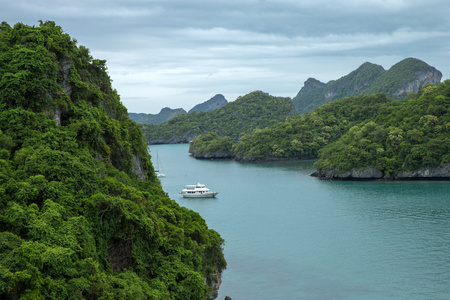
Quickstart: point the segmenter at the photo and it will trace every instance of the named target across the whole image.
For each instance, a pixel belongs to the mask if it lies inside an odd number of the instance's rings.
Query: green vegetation
[[[376,167],[384,173],[394,175],[401,170],[415,170],[421,167],[435,167],[450,163],[450,79],[436,86],[431,84],[424,87],[415,98],[400,102],[396,105],[390,105],[381,110],[376,117],[353,127],[336,142],[328,145],[321,150],[316,166],[320,170],[336,169],[341,173],[354,169],[362,169],[368,167]]]
[[[230,157],[245,161],[319,158],[315,165],[321,172],[337,169],[340,174],[356,169],[361,170],[374,166],[384,174],[394,176],[401,170],[410,171],[425,167],[435,167],[450,164],[450,79],[436,86],[431,84],[427,85],[416,95],[407,100],[395,101],[382,94],[344,98],[325,105],[313,112],[302,115],[263,129],[255,129],[252,134],[245,134],[239,142],[228,140],[213,134],[202,135],[192,142],[190,151],[196,157],[214,157],[214,153],[228,152]]]
[[[306,81],[305,85],[293,99],[296,109],[299,114],[310,112],[319,107],[325,104],[344,97],[349,97],[361,95],[369,95],[379,93],[383,93],[392,98],[398,100],[406,99],[408,95],[408,90],[414,88],[421,88],[420,84],[431,83],[439,84],[442,75],[439,71],[420,60],[413,58],[406,58],[393,66],[387,71],[381,66],[366,62],[356,70],[337,80],[331,81],[325,84],[311,78]]]
[[[284,121],[290,114],[295,113],[294,106],[290,98],[274,97],[260,91],[255,91],[230,102],[218,109],[208,112],[194,112],[187,114],[180,115],[160,125],[144,124],[140,125],[148,143],[188,142],[199,135],[208,132],[214,132],[221,136],[228,136],[232,138],[239,138],[242,134],[249,133],[256,128],[263,128]]]
[[[327,104],[311,113],[293,117],[285,121],[263,129],[255,129],[252,133],[242,136],[239,143],[235,142],[232,149],[232,153],[236,159],[249,161],[256,160],[304,159],[315,158],[318,156],[318,151],[325,145],[336,140],[351,127],[367,119],[375,116],[380,109],[388,103],[392,103],[394,101],[387,98],[382,94],[368,96],[362,96],[351,98],[347,98]],[[204,146],[200,146],[197,140],[194,140],[195,149],[207,149],[212,144],[221,145],[213,139],[206,139]]]
[[[210,132],[211,133],[199,135],[195,140],[190,143],[189,149],[189,153],[193,154],[194,157],[199,158],[231,158],[234,156],[233,151],[233,146],[238,142],[234,140],[227,136],[222,138],[216,133]]]
[[[92,59],[87,48],[79,46],[53,22],[41,22],[37,28],[18,23],[13,27],[3,22],[0,26],[0,299],[205,299],[212,290],[208,286],[226,266],[222,250],[223,240],[217,232],[208,228],[200,215],[176,204],[163,190],[154,173],[143,135],[136,123],[132,122],[116,91],[112,88],[105,61]]]

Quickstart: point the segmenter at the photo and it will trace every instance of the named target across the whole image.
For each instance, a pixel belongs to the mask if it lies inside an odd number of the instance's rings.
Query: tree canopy
[[[318,159],[315,166],[321,171],[336,169],[341,173],[352,170],[375,167],[388,176],[394,176],[400,171],[410,171],[425,167],[443,166],[450,163],[450,79],[437,85],[428,84],[419,93],[406,100],[393,100],[382,94],[344,98],[327,104],[309,113],[290,118],[286,121],[261,129],[255,129],[252,133],[242,136],[240,141],[228,141],[216,135],[201,135],[191,143],[190,151],[196,158],[213,157],[217,153],[228,153],[228,157],[246,161],[265,160]]]
[[[255,91],[226,104],[220,108],[207,112],[193,112],[186,114],[179,115],[162,124],[157,125],[149,124],[140,124],[148,143],[167,143],[174,139],[177,142],[188,142],[199,135],[208,132],[214,132],[221,136],[228,136],[234,139],[238,139],[242,134],[249,133],[256,128],[263,128],[283,121],[290,115],[295,114],[294,106],[290,98],[275,97],[260,91]]]
[[[218,233],[208,227],[199,214],[180,206],[165,193],[155,175],[143,134],[136,123],[132,122],[116,91],[112,88],[105,61],[93,59],[87,48],[80,45],[53,22],[42,22],[36,27],[18,23],[12,27],[4,22],[0,26],[0,298],[8,299],[207,299],[211,293],[211,283],[218,280],[217,275],[227,266],[222,252],[223,240]]]
[[[422,167],[435,167],[450,163],[450,79],[436,86],[431,84],[424,87],[416,97],[400,102],[396,105],[387,106],[374,118],[353,127],[337,141],[326,146],[321,150],[316,167],[320,170],[324,170],[337,168],[341,173],[353,169],[369,167],[376,167],[386,174],[395,174],[401,170],[415,170]]]

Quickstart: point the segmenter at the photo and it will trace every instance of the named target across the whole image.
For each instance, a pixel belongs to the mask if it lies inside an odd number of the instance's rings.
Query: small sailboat
[[[158,178],[159,177],[164,177],[166,176],[163,170],[162,165],[160,161],[158,151],[157,153],[157,169],[156,167],[155,172]],[[161,172],[160,170],[161,168]]]

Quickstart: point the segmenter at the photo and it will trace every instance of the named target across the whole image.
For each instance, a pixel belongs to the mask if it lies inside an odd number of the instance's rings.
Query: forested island
[[[193,112],[186,114],[179,115],[162,124],[157,125],[151,124],[139,124],[145,135],[147,143],[152,144],[164,144],[187,143],[191,141],[201,134],[212,131],[222,136],[228,136],[233,139],[238,139],[243,133],[250,133],[256,128],[263,128],[283,121],[289,116],[296,114],[294,105],[290,98],[282,97],[275,97],[261,91],[255,91],[246,95],[239,97],[233,102],[229,102],[221,107],[208,112]]]
[[[293,117],[284,122],[262,129],[255,129],[252,133],[242,136],[239,142],[211,133],[200,136],[190,144],[189,152],[196,158],[232,158],[243,161],[310,159],[319,159],[315,164],[319,171],[313,175],[328,179],[408,179],[415,178],[450,179],[450,79],[437,85],[431,84],[427,85],[416,94],[410,94],[408,100],[394,100],[382,94],[344,98],[324,105],[312,112]]]
[[[48,21],[32,27],[19,23],[12,26],[4,22],[0,26],[0,299],[208,299],[216,296],[226,264],[223,253],[223,240],[218,233],[208,227],[199,214],[180,206],[165,193],[155,175],[143,134],[137,125],[129,119],[127,110],[121,103],[117,91],[112,88],[105,61],[92,58],[87,48],[80,45],[53,22]]]

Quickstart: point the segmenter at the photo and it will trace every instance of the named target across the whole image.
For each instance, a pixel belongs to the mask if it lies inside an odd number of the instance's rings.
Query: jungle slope
[[[450,79],[438,85],[428,85],[423,88],[416,97],[402,102],[395,106],[388,106],[379,113],[376,118],[353,127],[337,141],[328,145],[321,150],[319,158],[315,165],[319,169],[315,176],[327,179],[439,179],[450,180]]]
[[[244,135],[239,142],[210,133],[201,135],[190,144],[190,153],[197,158],[232,158],[243,161],[311,159],[320,157],[316,165],[319,171],[313,175],[326,179],[435,179],[450,180],[450,79],[436,86],[432,84],[427,85],[417,94],[406,100],[393,100],[382,94],[344,98],[325,105],[313,111],[266,128],[254,130],[252,134]]]
[[[145,135],[147,143],[152,144],[163,144],[186,143],[191,141],[199,135],[208,132],[214,132],[221,136],[228,136],[233,139],[237,139],[243,134],[252,132],[254,128],[263,128],[283,121],[290,115],[296,114],[294,106],[290,98],[275,97],[260,91],[255,91],[226,104],[220,108],[207,112],[193,112],[186,114],[180,115],[162,124],[157,125],[149,124],[139,124]]]
[[[190,151],[194,157],[215,157],[217,153],[228,153],[228,157],[232,157],[237,160],[244,161],[274,160],[310,159],[318,157],[318,151],[327,144],[336,140],[353,126],[368,119],[375,117],[381,108],[395,102],[382,94],[345,98],[325,105],[310,113],[292,117],[285,121],[262,129],[256,129],[250,134],[242,136],[239,143],[231,141],[232,145],[224,138],[214,137],[210,134],[206,136],[200,136],[191,143]]]
[[[106,61],[92,59],[87,48],[79,46],[53,22],[40,23],[36,28],[19,23],[12,27],[4,22],[0,26],[0,299],[206,299],[217,294],[221,271],[227,266],[222,251],[223,240],[217,232],[208,228],[200,215],[179,205],[167,196],[155,175],[143,134],[135,123],[130,120],[106,71]]]

